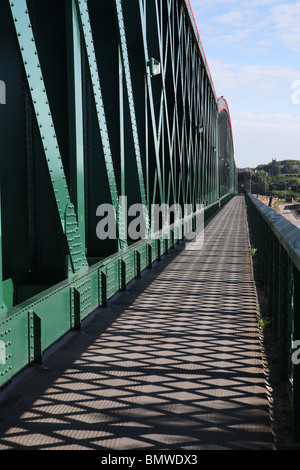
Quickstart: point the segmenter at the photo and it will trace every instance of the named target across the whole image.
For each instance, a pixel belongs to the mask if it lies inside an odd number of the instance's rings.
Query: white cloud
[[[228,102],[232,119],[236,159],[238,166],[253,166],[270,161],[274,158],[300,158],[300,104],[293,99],[296,90],[291,87],[300,80],[300,64],[299,60],[300,42],[300,0],[191,0],[199,30],[217,94],[224,95]],[[298,99],[300,94],[296,89]]]
[[[204,34],[211,45],[217,45],[223,48],[231,45],[245,48],[250,53],[254,53],[259,50],[256,43],[268,40],[268,47],[265,41],[266,52],[271,52],[270,47],[275,48],[278,40],[291,51],[300,51],[300,1],[289,1],[285,3],[283,0],[242,0],[238,1],[234,0],[216,0],[212,3],[211,0],[191,0],[200,32]]]
[[[245,18],[247,14],[245,11],[233,11],[228,13],[227,13],[220,16],[216,18],[216,21],[222,23],[226,24],[230,24],[231,27],[236,26],[240,26],[245,22]]]
[[[274,23],[275,30],[279,38],[292,50],[296,51],[300,51],[300,2],[292,4],[282,4],[277,6],[272,9],[271,14],[271,18]]]
[[[280,66],[275,65],[271,66],[258,64],[254,65],[242,65],[235,63],[227,63],[221,60],[209,60],[216,89],[227,98],[231,115],[235,148],[236,162],[239,167],[252,166],[268,162],[275,158],[279,159],[290,158],[300,158],[300,105],[293,104],[293,95],[296,90],[292,87],[296,79],[300,80],[300,68]]]
[[[288,158],[300,159],[300,147],[299,143],[300,129],[300,116],[285,114],[256,113],[251,111],[247,111],[239,113],[235,113],[231,116],[235,149],[235,156],[237,167],[245,167],[250,166],[255,167],[259,164],[270,162],[274,158],[281,160]]]
[[[263,113],[256,113],[252,111],[246,111],[239,113],[235,113],[233,121],[233,124],[241,130],[244,129],[248,130],[253,129],[253,130],[274,131],[282,135],[288,135],[286,134],[300,136],[300,116],[293,116],[295,115],[276,113],[277,114]]]
[[[220,90],[221,94],[226,95],[229,101],[235,104],[239,102],[240,106],[244,106],[251,98],[262,110],[265,105],[266,110],[271,106],[290,108],[292,107],[292,85],[296,80],[300,79],[300,68],[277,65],[264,65],[260,64],[248,65],[241,65],[237,63],[231,63],[225,62],[219,59],[207,59],[210,67],[216,90]]]

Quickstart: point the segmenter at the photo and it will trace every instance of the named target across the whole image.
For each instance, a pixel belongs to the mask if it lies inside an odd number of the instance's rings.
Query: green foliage
[[[281,172],[282,173],[295,173],[295,171],[297,171],[294,167],[296,164],[298,167],[298,173],[300,170],[300,162],[297,160],[282,160],[284,161],[280,162],[282,167]]]
[[[269,318],[263,317],[258,317],[257,320],[257,322],[260,328],[262,328],[262,329],[270,325],[271,324],[271,320]]]
[[[300,174],[300,161],[298,160],[287,160],[277,161],[275,160],[267,164],[262,164],[257,166],[255,170],[260,171],[262,170],[266,172],[271,176],[273,177],[282,174]]]
[[[271,163],[260,165],[255,169],[259,171],[262,170],[268,173],[269,175],[274,176],[275,176],[281,173],[281,166],[280,162],[271,162]]]
[[[271,196],[281,198],[289,197],[296,198],[300,199],[300,192],[293,191],[287,190],[286,192],[284,191],[273,190],[269,192],[270,197]]]
[[[283,160],[278,162],[274,160],[274,161],[267,164],[263,164],[258,166],[251,175],[252,193],[263,194],[280,197],[289,197],[300,198],[300,160]]]
[[[253,174],[252,175],[252,192],[254,193],[258,193],[263,194],[268,193],[270,188],[270,184],[272,183],[272,178],[266,171],[261,169]]]
[[[257,252],[257,249],[255,248],[249,248],[248,254],[252,256],[255,256]]]

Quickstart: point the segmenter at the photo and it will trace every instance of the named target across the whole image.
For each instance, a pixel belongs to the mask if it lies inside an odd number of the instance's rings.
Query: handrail
[[[286,380],[291,398],[294,442],[300,442],[300,363],[298,347],[300,342],[300,232],[298,228],[282,216],[256,198],[250,193],[246,193],[246,201],[251,238],[251,245],[255,244],[258,267],[263,281],[265,296],[267,300],[268,310],[272,326],[274,338],[277,342],[279,367],[281,378]]]
[[[248,195],[252,202],[264,218],[292,260],[295,265],[300,272],[300,232],[298,228],[282,216],[269,207],[267,206],[250,193]]]

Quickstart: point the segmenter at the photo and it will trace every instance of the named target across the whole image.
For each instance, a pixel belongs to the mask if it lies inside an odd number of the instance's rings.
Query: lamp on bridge
[[[154,58],[150,58],[147,65],[149,66],[150,72],[151,77],[153,77],[160,74],[161,72],[161,66],[160,62],[159,62],[155,59]]]

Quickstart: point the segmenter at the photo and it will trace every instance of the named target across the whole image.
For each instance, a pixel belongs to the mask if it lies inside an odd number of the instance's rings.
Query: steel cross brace
[[[123,13],[121,0],[115,0],[117,16],[118,21],[120,38],[122,58],[123,62],[125,75],[125,79],[127,90],[131,122],[134,144],[136,160],[139,182],[141,198],[141,202],[145,207],[147,203],[146,198],[145,188],[142,165],[140,148],[135,109],[130,68],[126,36]]]
[[[120,209],[119,205],[117,185],[115,175],[107,125],[104,107],[101,87],[95,50],[87,1],[85,0],[76,0],[85,44],[90,71],[98,122],[103,150],[111,197],[112,204],[115,210],[117,220],[119,235],[119,240],[120,248],[123,248],[127,246],[127,239],[123,225],[119,223],[120,219],[119,214]]]
[[[171,20],[170,20],[172,1],[168,1],[168,21],[166,25],[166,32],[165,45],[163,42],[163,24],[162,17],[160,17],[157,2],[156,3],[156,17],[159,46],[159,51],[161,67],[161,74],[162,84],[158,130],[158,147],[163,135],[163,122],[165,119],[169,150],[169,156],[170,172],[173,190],[174,198],[176,197],[175,192],[175,183],[173,163],[174,151],[170,130],[169,114],[166,90],[166,70],[168,65],[168,49],[170,49],[172,54],[172,33]],[[176,95],[174,76],[173,60],[172,62],[172,69],[174,93]],[[176,105],[176,100],[174,103],[174,109]],[[168,194],[170,189],[168,185]]]
[[[150,115],[151,119],[154,138],[154,142],[156,162],[157,174],[159,190],[160,197],[161,203],[165,202],[164,200],[162,178],[162,174],[159,153],[158,135],[155,117],[154,105],[151,80],[150,74],[148,70],[146,70],[146,82],[149,99],[150,111]],[[146,29],[146,19],[145,6],[143,0],[139,0],[140,12],[142,31],[144,51],[145,60],[146,68],[150,58],[148,50],[147,38]]]
[[[9,1],[9,3],[15,28],[31,96],[35,114],[45,155],[60,218],[62,229],[66,236],[69,250],[71,265],[71,272],[76,273],[88,266],[77,222],[74,206],[71,202],[57,139],[51,114],[48,99],[41,68],[26,2],[25,0]]]

